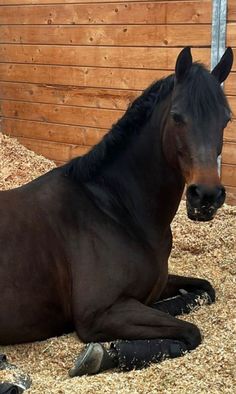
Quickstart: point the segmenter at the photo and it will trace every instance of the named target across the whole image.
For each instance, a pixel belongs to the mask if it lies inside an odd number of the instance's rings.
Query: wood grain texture
[[[227,22],[235,22],[236,20],[236,4],[235,0],[228,0],[227,7]]]
[[[226,46],[229,46],[236,47],[236,20],[233,22],[228,22],[227,25],[226,44]]]
[[[33,83],[54,84],[80,86],[87,87],[110,88],[137,90],[143,90],[154,81],[171,74],[169,70],[148,70],[132,69],[110,68],[82,67],[73,67],[39,65],[13,64],[0,63],[0,81],[27,82]]]
[[[223,147],[222,156],[222,163],[225,164],[229,164],[236,165],[236,142],[225,142]]]
[[[6,44],[0,46],[0,56],[1,62],[55,65],[80,66],[97,67],[111,67],[141,69],[159,69],[174,70],[176,59],[180,51],[180,48],[169,48],[127,47],[79,46],[56,46],[34,45],[22,45]],[[195,47],[192,51],[193,58],[202,62],[209,66],[210,64],[210,49],[206,48],[195,49]]]
[[[0,82],[0,98],[7,100],[9,99],[14,100],[57,104],[60,105],[69,105],[82,106],[96,108],[115,109],[126,110],[130,104],[137,96],[141,94],[141,91],[110,89],[102,89],[72,86],[68,85],[57,85],[37,84],[10,82]]]
[[[230,122],[224,132],[224,140],[227,141],[236,142],[236,120],[232,120],[232,122]]]
[[[181,8],[178,2],[150,2],[144,3],[140,2],[83,4],[38,5],[28,6],[2,6],[0,16],[0,24],[8,25],[13,24],[107,24],[175,24],[179,23],[183,24],[192,24],[211,23],[211,0],[207,1],[181,1]]]
[[[77,156],[80,156],[86,153],[91,147],[78,145],[69,144],[54,142],[45,141],[20,137],[18,137],[19,142],[21,143],[29,149],[50,159],[51,160],[57,160],[61,162],[65,162]]]
[[[61,25],[57,26],[51,25],[5,25],[0,26],[0,43],[44,44],[55,45],[88,45],[129,46],[135,47],[138,46],[161,46],[165,47],[190,46],[209,46],[211,41],[211,25],[201,25],[196,24],[190,25],[98,25],[94,26],[90,25],[82,26],[84,25]]]
[[[8,117],[29,120],[33,120],[66,124],[88,126],[107,129],[123,115],[123,111],[103,109],[79,107],[57,105],[25,102],[17,101],[8,101],[3,100],[1,107],[1,115],[4,117]]]
[[[104,3],[109,2],[107,3],[117,2],[113,0],[1,0],[1,2],[0,6],[3,5],[33,5],[35,4],[40,5],[63,4],[78,3],[76,4],[84,3],[88,4],[93,3]],[[129,2],[129,0],[119,0],[120,3],[125,2]],[[137,0],[141,2],[146,0]]]
[[[38,4],[42,5],[43,4],[59,4],[78,3],[76,4],[84,3],[88,4],[93,3],[115,3],[118,1],[112,0],[1,0],[0,6],[3,5],[25,5]],[[121,3],[123,2],[127,3],[130,1],[134,1],[132,0],[120,0],[117,2]],[[148,0],[139,0],[136,2],[145,2]],[[155,0],[158,2],[162,2],[165,0]],[[187,0],[177,0],[180,2],[184,2]],[[170,1],[177,1],[175,0],[167,0]]]
[[[232,117],[235,118],[236,118],[236,96],[229,96],[229,94],[227,98],[232,112]]]
[[[113,0],[1,0],[1,2],[0,6],[3,5],[36,5],[34,4],[41,5],[46,5],[63,4],[67,4],[74,3],[78,4],[105,3],[117,3],[117,1]],[[127,3],[133,0],[118,0],[119,4],[123,2]],[[144,2],[148,0],[146,0],[137,0],[137,2]],[[157,2],[160,1],[164,1],[162,0],[156,0]],[[187,1],[185,0],[178,0],[181,1]],[[171,1],[176,1],[174,0],[168,0]]]
[[[226,80],[224,84],[224,90],[226,94],[227,95],[236,96],[236,72],[231,72],[229,76]]]
[[[231,204],[236,205],[236,74],[235,72],[231,73],[225,84],[225,88],[226,94],[230,95],[228,98],[230,103],[233,114],[233,121],[230,123],[225,131],[224,138],[225,141],[223,149],[222,160],[223,163],[222,168],[222,177],[223,183],[227,185],[227,202]],[[227,26],[227,32],[226,45],[234,47],[233,49],[234,53],[234,60],[236,53],[236,2],[233,0],[228,0],[228,13],[227,17],[228,21]],[[235,71],[235,60],[233,70]]]
[[[236,166],[234,165],[223,164],[221,170],[221,175],[222,181],[224,185],[232,187],[236,187]]]
[[[232,187],[228,186],[226,188],[226,203],[232,205],[236,205],[236,187]]]
[[[58,124],[43,122],[24,120],[12,118],[2,118],[2,127],[4,130],[5,134],[16,137],[21,137],[40,140],[72,144],[92,146],[100,141],[107,131],[103,129],[85,127],[77,126],[79,125],[74,126],[62,124]]]

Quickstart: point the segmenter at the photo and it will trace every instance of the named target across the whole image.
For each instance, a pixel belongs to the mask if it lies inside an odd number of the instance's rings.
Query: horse
[[[172,247],[171,223],[177,211],[186,185],[186,208],[188,217],[195,221],[208,221],[213,219],[217,211],[224,203],[226,193],[218,175],[217,158],[221,153],[223,141],[223,131],[231,117],[231,111],[221,85],[230,72],[233,61],[233,52],[229,46],[211,74],[201,63],[193,62],[190,48],[186,47],[178,54],[174,73],[152,84],[132,103],[124,114],[96,146],[83,156],[77,157],[23,186],[0,193],[0,344],[4,345],[43,340],[75,330],[79,338],[88,345],[71,374],[96,373],[113,365],[124,365],[128,350],[131,355],[136,354],[137,363],[157,360],[160,349],[172,358],[197,347],[201,342],[201,333],[196,325],[175,317],[181,310],[170,312],[171,308],[163,309],[163,299],[171,303],[171,297],[207,294],[211,303],[215,301],[215,291],[209,282],[203,279],[173,275],[168,272],[168,260]],[[114,340],[109,351],[101,343]]]

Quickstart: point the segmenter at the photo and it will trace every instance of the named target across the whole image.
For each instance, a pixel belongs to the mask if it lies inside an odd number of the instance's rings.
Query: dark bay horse
[[[178,313],[167,313],[161,308],[150,307],[154,302],[178,295],[180,289],[190,292],[205,291],[214,302],[214,290],[210,283],[203,279],[182,277],[168,274],[168,260],[172,245],[171,223],[176,213],[186,184],[187,215],[192,220],[207,221],[212,219],[225,200],[225,190],[220,181],[217,169],[217,157],[222,153],[223,131],[230,119],[231,112],[220,84],[228,77],[234,57],[229,47],[211,74],[202,64],[192,62],[191,52],[188,47],[182,50],[176,61],[175,73],[153,84],[136,99],[124,115],[89,153],[53,170],[24,186],[0,193],[0,345],[6,345],[45,339],[75,329],[79,337],[86,343],[119,340],[120,345],[114,346],[119,354],[123,351],[120,347],[135,345],[136,355],[142,347],[144,357],[151,342],[151,353],[157,345],[169,346],[169,352],[178,355],[179,350],[192,350],[201,343],[201,333],[195,325],[174,317]],[[92,355],[92,362],[97,362],[96,358],[101,349],[98,345],[85,353],[80,360]],[[103,352],[103,360],[112,354]],[[102,365],[91,369],[93,374]]]

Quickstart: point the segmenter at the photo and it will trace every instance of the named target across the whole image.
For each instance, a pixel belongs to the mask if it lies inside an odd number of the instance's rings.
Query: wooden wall
[[[233,119],[227,128],[225,132],[225,139],[222,158],[222,176],[223,182],[227,187],[228,197],[228,201],[235,205],[236,205],[236,0],[228,0],[227,30],[227,37],[226,44],[233,47],[234,51],[234,62],[233,71],[228,79],[225,84],[225,90],[227,94],[228,98],[233,114]]]
[[[89,147],[97,142],[110,126],[120,117],[127,106],[139,93],[153,81],[172,72],[174,67],[176,57],[182,47],[188,45],[192,46],[194,59],[200,60],[209,66],[210,60],[211,28],[211,17],[212,7],[211,0],[191,1],[181,0],[171,1],[81,0],[0,0],[0,92],[2,123],[3,132],[17,137],[26,146],[59,163],[64,162],[75,156],[86,152]],[[235,140],[232,123],[227,131],[223,159],[223,178],[230,187],[230,192],[235,193],[236,181],[236,163],[231,161]],[[232,107],[236,107],[236,73],[230,76],[225,85]],[[229,0],[229,17],[236,20],[236,7],[233,0]],[[233,23],[229,23],[228,40],[236,45]]]

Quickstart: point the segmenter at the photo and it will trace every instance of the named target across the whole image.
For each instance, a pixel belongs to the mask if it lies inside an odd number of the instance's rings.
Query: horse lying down
[[[230,72],[233,61],[233,51],[229,47],[211,73],[201,64],[193,63],[190,48],[186,47],[180,53],[176,62],[175,73],[154,83],[135,100],[123,116],[91,151],[17,189],[0,192],[0,345],[4,345],[42,340],[75,330],[79,338],[86,343],[94,343],[87,347],[70,372],[71,376],[96,373],[117,366],[124,370],[147,365],[152,361],[158,361],[164,357],[176,357],[194,349],[201,343],[202,337],[199,328],[193,324],[174,317],[184,311],[188,311],[189,305],[204,294],[209,303],[215,300],[215,290],[207,280],[168,274],[168,260],[172,246],[171,223],[177,211],[186,185],[186,205],[188,218],[195,221],[211,221],[224,202],[226,193],[218,174],[217,158],[221,153],[223,142],[223,131],[231,117],[231,111],[221,85]],[[112,342],[109,350],[99,343]],[[180,294],[180,289],[184,289],[188,293]]]

